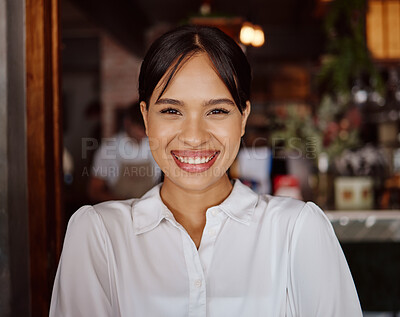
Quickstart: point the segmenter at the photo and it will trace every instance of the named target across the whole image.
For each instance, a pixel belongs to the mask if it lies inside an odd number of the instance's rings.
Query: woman
[[[50,316],[255,316],[350,317],[361,316],[357,294],[344,256],[329,221],[316,205],[291,199],[257,195],[238,180],[230,181],[226,173],[236,156],[250,110],[250,68],[243,53],[233,40],[215,28],[185,26],[165,34],[152,45],[143,62],[139,79],[141,108],[153,156],[165,175],[164,182],[150,190],[142,198],[108,202],[93,206],[85,206],[76,212],[70,220],[54,287]]]

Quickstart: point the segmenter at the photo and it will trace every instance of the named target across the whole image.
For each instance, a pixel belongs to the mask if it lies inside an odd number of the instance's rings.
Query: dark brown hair
[[[166,73],[169,72],[162,90],[160,94],[157,98],[161,97],[180,65],[196,53],[204,52],[208,55],[220,77],[230,92],[239,110],[242,114],[246,106],[246,102],[250,97],[251,71],[250,66],[244,53],[234,40],[219,29],[212,27],[185,25],[168,32],[156,40],[149,49],[142,63],[139,78],[139,100],[146,102],[148,107],[151,95],[159,82]]]

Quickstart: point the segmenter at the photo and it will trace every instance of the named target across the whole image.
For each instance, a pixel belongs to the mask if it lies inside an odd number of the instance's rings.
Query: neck
[[[165,179],[160,192],[162,200],[173,214],[175,218],[188,232],[192,237],[192,238],[200,235],[200,238],[206,222],[206,210],[211,207],[219,204],[226,199],[232,190],[232,186],[227,175],[226,174],[217,181],[217,182],[202,190],[189,190],[191,189],[181,187],[173,182],[167,177]]]

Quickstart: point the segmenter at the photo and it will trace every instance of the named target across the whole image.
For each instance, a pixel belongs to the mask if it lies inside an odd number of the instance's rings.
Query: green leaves
[[[365,37],[365,24],[366,0],[334,0],[325,20],[324,28],[327,38],[326,54],[322,60],[321,69],[317,77],[319,84],[324,87],[327,93],[335,94],[338,93],[349,93],[355,79],[364,76],[369,76],[371,87],[382,94],[384,89],[383,82],[374,64],[370,53],[367,47]]]

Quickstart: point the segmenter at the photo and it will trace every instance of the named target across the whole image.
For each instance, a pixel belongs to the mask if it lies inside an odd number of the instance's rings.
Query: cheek
[[[174,125],[169,123],[162,120],[157,120],[156,116],[149,115],[148,120],[148,136],[151,150],[155,159],[159,165],[162,164],[163,160],[164,160],[169,158],[165,150],[167,146],[173,137],[176,132],[176,128],[174,128]]]
[[[223,144],[225,148],[225,151],[228,155],[230,159],[231,155],[235,156],[240,146],[241,136],[241,124],[239,120],[234,120],[234,121],[226,124],[222,124],[218,125],[214,128],[214,135],[219,141],[219,142]]]

